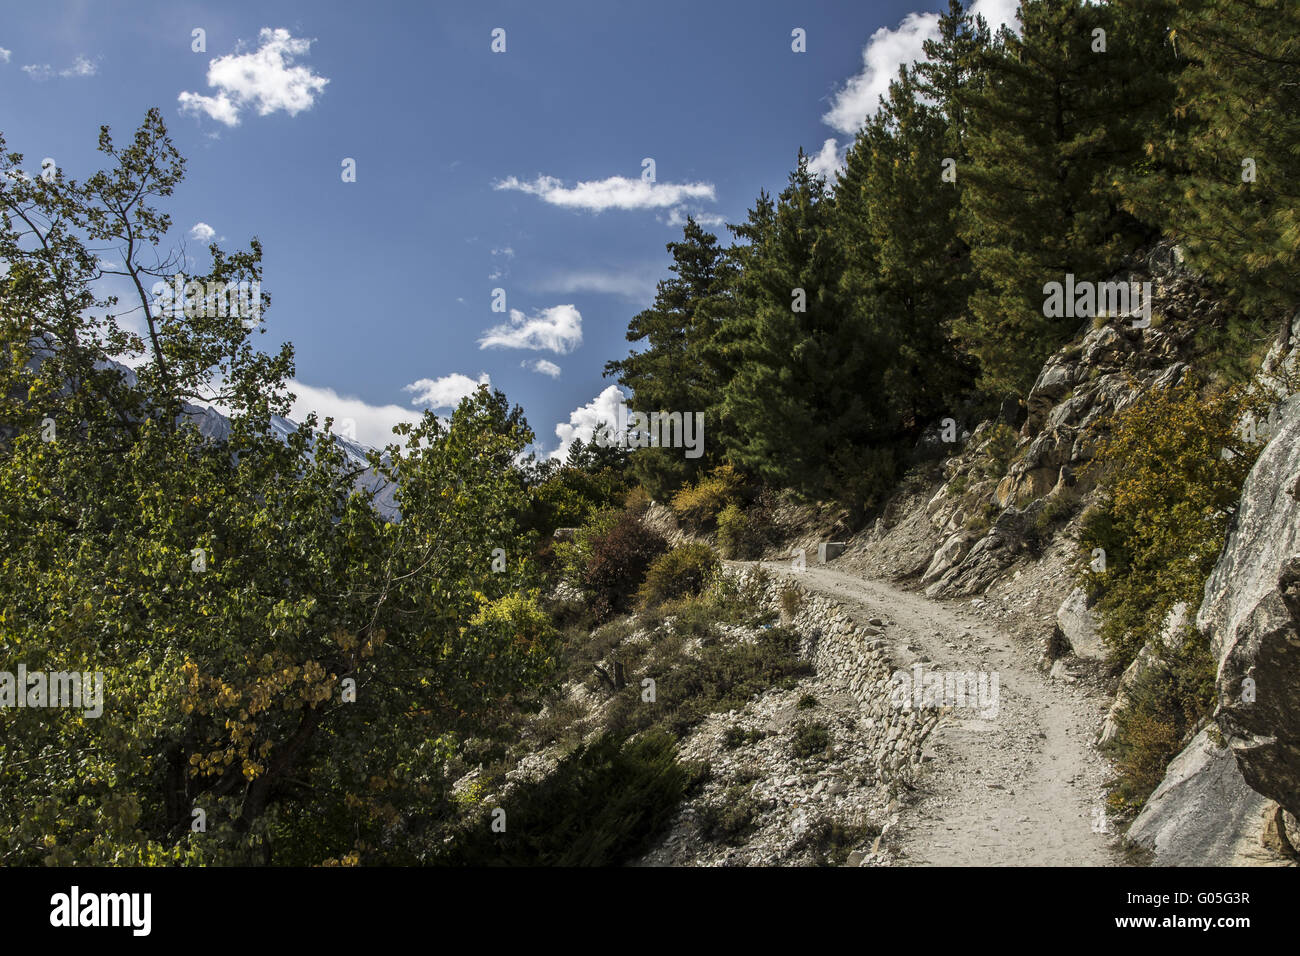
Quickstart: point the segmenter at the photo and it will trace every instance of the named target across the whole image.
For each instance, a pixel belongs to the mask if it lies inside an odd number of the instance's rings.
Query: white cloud
[[[507,258],[514,258],[515,252],[512,247],[506,246],[499,249],[493,248],[490,255],[495,256],[501,255]]]
[[[65,78],[78,78],[95,76],[98,71],[97,63],[82,55],[77,55],[72,66],[57,72],[58,76]],[[49,63],[24,65],[20,68],[36,81],[43,81],[50,79],[56,72]],[[9,62],[10,51],[0,49],[0,62]]]
[[[939,15],[935,13],[912,13],[905,16],[896,29],[882,27],[873,33],[863,50],[863,70],[848,81],[834,96],[830,110],[821,119],[842,135],[854,136],[868,118],[877,112],[880,98],[887,93],[890,82],[897,78],[900,67],[924,59],[923,41],[939,37]],[[969,9],[972,16],[982,16],[994,34],[1004,25],[1018,29],[1016,14],[1020,0],[974,0]],[[828,139],[810,165],[810,169],[829,178],[842,166],[847,143],[841,148]]]
[[[391,427],[402,422],[417,423],[423,414],[399,405],[371,405],[358,398],[341,395],[331,388],[314,387],[297,380],[290,380],[288,389],[296,395],[289,417],[300,423],[314,410],[322,423],[326,416],[334,417],[334,431],[337,435],[343,432],[348,424],[354,423],[356,439],[362,443],[374,447],[381,447],[394,439]]]
[[[560,366],[546,359],[538,359],[530,363],[526,361],[521,363],[521,367],[525,367],[539,373],[544,374],[556,379],[560,377],[562,370]]]
[[[421,379],[403,387],[404,391],[416,392],[411,404],[424,405],[432,409],[454,409],[464,397],[473,394],[480,384],[490,384],[490,376],[486,373],[482,373],[477,381],[459,373],[454,373],[435,379]]]
[[[695,219],[696,223],[705,228],[721,227],[727,225],[725,216],[704,213],[698,210],[689,210],[683,206],[679,206],[672,209],[665,221],[668,226],[675,227],[681,227],[685,225],[689,215]]]
[[[489,329],[479,340],[480,349],[495,347],[553,351],[562,356],[582,344],[582,318],[580,312],[571,304],[563,304],[544,309],[530,318],[518,310],[511,309],[509,321]]]
[[[308,54],[312,40],[292,37],[288,30],[264,28],[259,32],[259,48],[249,53],[233,53],[210,60],[207,76],[208,85],[218,91],[216,97],[183,91],[178,97],[181,113],[203,113],[228,126],[238,126],[241,111],[252,107],[263,116],[282,110],[292,116],[310,108],[329,80],[313,73],[309,66],[294,65],[295,56]]]
[[[98,64],[83,56],[77,56],[72,67],[60,72],[60,76],[65,77],[88,77],[96,75],[98,71]]]
[[[583,270],[555,275],[542,280],[535,287],[537,291],[565,294],[580,293],[615,294],[634,301],[650,301],[657,291],[657,271],[642,269],[635,271],[607,271]]]
[[[560,459],[566,458],[573,441],[580,439],[586,443],[590,441],[597,427],[603,423],[615,430],[618,426],[618,406],[626,402],[626,397],[617,385],[610,385],[590,402],[571,412],[567,423],[560,423],[555,426],[555,432],[560,441],[559,446],[549,457]]]
[[[551,176],[539,175],[533,182],[524,182],[513,176],[495,184],[493,189],[518,191],[537,196],[547,203],[563,207],[598,212],[608,209],[641,209],[671,207],[687,200],[715,200],[715,187],[709,183],[692,183],[680,184],[649,182],[643,179],[616,176],[596,181],[580,182],[572,187],[566,187],[560,179]]]
[[[0,47],[0,62],[7,63],[11,60],[11,51],[7,49]]]
[[[210,226],[203,222],[198,222],[193,226],[189,232],[190,238],[204,242],[210,241],[215,234],[215,230]]]
[[[836,173],[844,164],[846,147],[841,147],[834,138],[827,138],[819,152],[810,158],[808,168],[811,173],[822,176],[829,182],[833,180]]]

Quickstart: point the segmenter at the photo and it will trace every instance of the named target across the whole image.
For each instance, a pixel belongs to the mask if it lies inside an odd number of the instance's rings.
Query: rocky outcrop
[[[1045,364],[1026,400],[1018,430],[1007,424],[1018,419],[1008,414],[976,426],[944,466],[944,483],[926,500],[923,521],[915,510],[887,518],[860,547],[864,561],[900,577],[920,576],[929,596],[939,598],[979,595],[1025,557],[1033,557],[1044,539],[1081,509],[1093,487],[1087,468],[1100,427],[1113,414],[1128,407],[1145,392],[1179,383],[1189,368],[1192,334],[1196,326],[1213,320],[1220,307],[1206,298],[1196,278],[1182,268],[1177,251],[1163,243],[1116,279],[1152,283],[1153,324],[1135,329],[1129,317],[1110,317],[1080,330],[1080,339],[1057,352]]]
[[[1230,749],[1215,741],[1209,727],[1198,733],[1189,746],[1172,761],[1164,778],[1126,834],[1128,843],[1151,852],[1153,866],[1219,866],[1240,864],[1249,851],[1260,845],[1265,813],[1271,805],[1269,800],[1246,784]]]
[[[1246,781],[1259,792],[1275,799],[1293,815],[1300,814],[1300,649],[1300,395],[1285,402],[1278,417],[1281,426],[1258,458],[1245,484],[1234,527],[1207,583],[1197,624],[1208,635],[1219,664],[1216,719],[1229,740]]]

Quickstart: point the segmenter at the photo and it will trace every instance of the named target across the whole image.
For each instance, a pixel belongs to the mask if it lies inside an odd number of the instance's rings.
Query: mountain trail
[[[1123,864],[1115,827],[1104,814],[1104,786],[1109,766],[1092,744],[1108,699],[1082,686],[1052,679],[1037,668],[1022,645],[967,603],[935,601],[889,584],[816,565],[796,573],[785,562],[752,562],[838,603],[857,621],[883,620],[895,667],[909,671],[918,662],[943,671],[997,673],[999,690],[996,715],[954,708],[927,740],[928,759],[890,840],[907,865],[1101,866]]]

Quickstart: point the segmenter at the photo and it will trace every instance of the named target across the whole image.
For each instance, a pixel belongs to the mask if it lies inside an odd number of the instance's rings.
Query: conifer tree
[[[988,83],[957,94],[969,127],[965,140],[971,159],[958,173],[964,179],[962,236],[972,246],[972,262],[980,285],[971,296],[969,314],[957,328],[981,363],[981,384],[997,397],[1025,393],[1045,359],[1082,325],[1081,317],[1046,318],[1043,309],[1043,285],[1069,273],[1093,281],[1103,280],[1151,231],[1122,208],[1116,179],[1142,160],[1144,143],[1167,107],[1169,88],[1162,35],[1136,29],[1112,7],[1075,0],[1025,0],[1020,9],[1021,35],[1004,28],[982,60]]]
[[[700,470],[716,464],[719,448],[712,424],[716,421],[718,397],[723,372],[712,344],[728,306],[729,287],[736,270],[715,237],[689,216],[680,241],[666,244],[673,260],[669,267],[674,276],[659,282],[655,303],[632,318],[626,336],[630,342],[647,341],[647,348],[606,364],[605,375],[617,375],[620,383],[633,391],[632,409],[648,413],[656,411],[702,412],[705,417],[705,454],[698,458],[687,459],[680,448],[642,448],[630,457],[633,474],[657,498],[693,479]]]
[[[1247,3],[1224,0],[1185,0],[1174,5],[1164,4],[1170,52],[1185,66],[1178,78],[1176,113],[1180,120],[1152,150],[1163,174],[1129,182],[1132,209],[1159,221],[1187,252],[1191,266],[1221,286],[1259,319],[1279,308],[1294,307],[1300,260],[1300,6],[1290,0],[1253,0]],[[1143,7],[1134,0],[1124,0],[1123,9]]]

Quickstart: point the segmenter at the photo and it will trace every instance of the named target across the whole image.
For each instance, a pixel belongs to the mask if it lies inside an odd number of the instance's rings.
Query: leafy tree
[[[0,861],[5,863],[320,862],[325,859],[418,860],[444,785],[439,768],[459,736],[491,729],[496,711],[536,686],[551,666],[550,634],[530,610],[532,544],[518,524],[527,493],[515,461],[533,437],[519,411],[485,388],[463,401],[446,425],[430,414],[369,457],[368,465],[397,484],[401,521],[386,522],[372,506],[373,493],[355,485],[357,468],[313,415],[282,441],[270,429],[270,416],[288,411],[292,349],[270,356],[254,349],[246,315],[164,311],[148,292],[175,261],[160,252],[171,221],[152,204],[180,183],[184,164],[152,110],[128,147],[118,147],[104,128],[99,146],[112,165],[81,183],[60,175],[51,183],[25,176],[18,153],[0,159],[0,256],[10,267],[0,281],[0,536],[0,670],[103,672],[103,714],[37,707],[0,710]],[[261,281],[260,245],[228,254],[214,246],[206,282]],[[111,244],[134,294],[129,310],[95,292],[107,269],[90,244]],[[200,434],[196,401],[221,402],[230,412],[230,433],[216,440]],[[493,548],[505,551],[506,571],[493,572]]]

